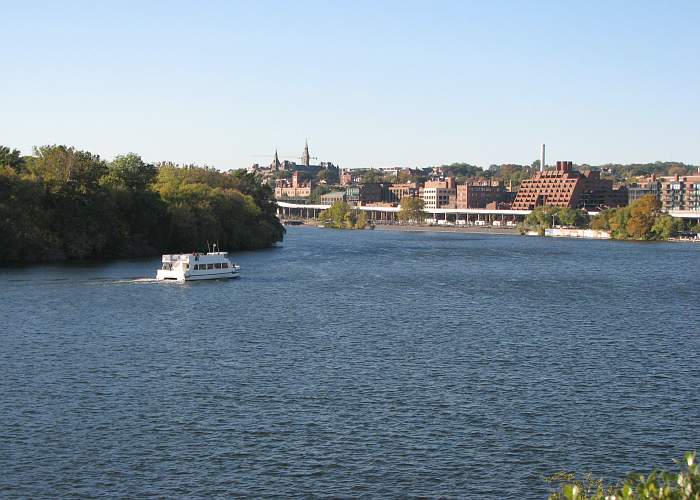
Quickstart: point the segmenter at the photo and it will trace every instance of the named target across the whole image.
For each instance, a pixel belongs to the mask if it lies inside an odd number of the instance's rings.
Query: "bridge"
[[[463,221],[469,222],[482,221],[490,224],[494,221],[511,222],[523,221],[532,210],[478,209],[474,208],[464,209],[433,209],[427,208],[423,210],[430,218],[438,220]],[[278,216],[285,217],[318,218],[321,211],[328,209],[331,205],[315,204],[303,204],[278,201]],[[369,220],[384,221],[396,220],[400,207],[372,206],[357,206],[352,209],[363,211],[367,213]],[[672,210],[668,212],[672,217],[684,219],[695,220],[700,224],[700,211],[686,211]],[[589,212],[590,216],[595,216],[599,212]]]

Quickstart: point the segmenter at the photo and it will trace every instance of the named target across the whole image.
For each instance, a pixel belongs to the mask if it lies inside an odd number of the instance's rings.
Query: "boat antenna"
[[[207,252],[210,253],[210,245],[208,239],[207,242]]]

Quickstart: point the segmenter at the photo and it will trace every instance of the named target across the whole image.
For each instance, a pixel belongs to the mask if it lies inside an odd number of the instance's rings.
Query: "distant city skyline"
[[[547,143],[547,164],[560,160],[591,164],[674,161],[700,165],[700,64],[700,42],[695,34],[700,17],[700,3],[693,1],[570,4],[550,1],[532,3],[440,2],[335,3],[213,2],[195,6],[185,2],[122,2],[115,4],[28,2],[1,2],[7,43],[0,47],[5,72],[0,82],[0,143],[29,154],[33,145],[66,144],[110,158],[133,151],[148,161],[207,164],[224,170],[271,162],[276,149],[282,158],[301,156],[307,138],[311,156],[347,168],[391,166],[424,167],[462,161],[483,167],[506,163],[529,164],[539,158],[540,144]]]

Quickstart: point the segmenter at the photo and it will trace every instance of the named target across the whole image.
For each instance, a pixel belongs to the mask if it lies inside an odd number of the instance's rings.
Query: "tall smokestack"
[[[542,144],[541,147],[540,169],[540,172],[543,172],[545,167],[545,144]]]

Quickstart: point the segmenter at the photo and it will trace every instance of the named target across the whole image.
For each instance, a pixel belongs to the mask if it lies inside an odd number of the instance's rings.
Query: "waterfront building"
[[[628,198],[628,205],[647,195],[651,195],[660,200],[661,182],[654,174],[652,176],[637,183],[627,186]]]
[[[623,206],[627,204],[627,193],[625,188],[613,189],[612,180],[601,179],[599,171],[579,172],[573,169],[573,164],[569,161],[557,161],[555,168],[536,172],[533,178],[523,181],[520,186],[512,206],[513,210],[531,210],[539,206],[546,205],[560,207],[580,208],[592,211],[597,211],[607,208]]]
[[[634,184],[628,187],[628,197],[629,203],[636,201],[646,195],[651,195],[660,201],[662,210],[677,210],[700,211],[700,174],[696,175],[686,176],[679,175],[658,177],[653,175]]]
[[[419,194],[419,188],[416,182],[410,182],[408,183],[395,183],[390,185],[388,189],[392,193],[394,201],[399,202],[402,198],[407,197],[417,197]]]
[[[682,176],[677,175],[670,177],[663,177],[661,181],[661,202],[663,210],[677,210],[700,211],[700,175],[690,176]]]
[[[424,204],[424,208],[428,209],[449,208],[456,208],[456,199],[457,195],[455,177],[449,177],[444,179],[430,180],[425,182],[424,186],[419,191],[419,195],[423,200]]]
[[[333,191],[320,196],[320,200],[321,204],[326,205],[331,205],[337,202],[346,202],[347,198],[345,191]]]
[[[602,209],[626,206],[628,203],[628,195],[626,186],[615,185],[611,179],[605,179],[601,178],[601,172],[597,170],[589,170],[583,172],[581,194],[578,208],[583,208],[590,211],[598,211]]]
[[[278,199],[285,197],[286,198],[305,198],[309,197],[313,188],[313,181],[301,181],[300,172],[295,170],[292,174],[291,181],[284,179],[278,179],[275,184],[275,197]]]
[[[516,194],[506,189],[505,184],[501,181],[481,179],[467,182],[456,186],[456,208],[460,209],[469,208],[485,208],[492,203],[498,205],[511,204]]]
[[[379,183],[365,183],[367,184],[348,186],[346,189],[346,201],[351,204],[356,205],[363,205],[371,203],[384,202],[391,202],[393,195],[386,185]]]

